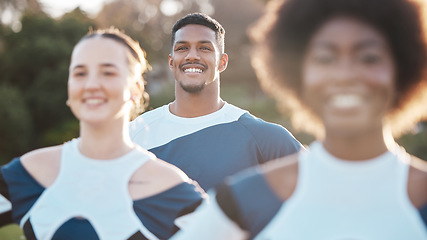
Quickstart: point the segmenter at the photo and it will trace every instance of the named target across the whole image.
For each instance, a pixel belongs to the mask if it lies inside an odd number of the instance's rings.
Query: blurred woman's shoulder
[[[50,186],[56,178],[58,174],[60,166],[61,154],[63,145],[58,145],[56,146],[42,148],[31,151],[23,155],[20,159],[23,166],[30,175],[38,182],[44,187]]]
[[[264,175],[267,182],[270,187],[279,198],[284,201],[290,197],[296,188],[298,176],[298,165],[299,153],[295,153],[290,155],[274,160],[262,165],[262,170]],[[300,151],[305,151],[304,149]]]
[[[410,199],[412,203],[415,207],[420,208],[427,205],[427,161],[421,159],[417,157],[411,155],[411,159],[409,172],[408,179],[408,194]]]

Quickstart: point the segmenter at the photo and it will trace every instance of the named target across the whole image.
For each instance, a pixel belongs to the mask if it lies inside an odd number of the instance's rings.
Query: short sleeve
[[[279,158],[296,153],[303,147],[302,145],[287,129],[280,125],[264,121],[264,120],[255,117],[247,113],[238,120],[251,134],[259,149],[260,154],[259,163],[264,163],[271,160]]]

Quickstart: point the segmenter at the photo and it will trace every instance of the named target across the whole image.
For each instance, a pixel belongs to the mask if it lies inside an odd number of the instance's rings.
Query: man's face
[[[216,41],[216,36],[213,30],[205,26],[195,24],[191,24],[183,27],[175,33],[175,41],[173,44],[172,52],[169,56],[169,65],[171,70],[174,74],[175,79],[179,85],[181,89],[188,93],[199,93],[207,86],[219,79],[219,74],[226,68],[228,60],[227,55],[221,52]]]

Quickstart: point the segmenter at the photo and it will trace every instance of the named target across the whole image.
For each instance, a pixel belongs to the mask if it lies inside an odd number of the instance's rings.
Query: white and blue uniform
[[[202,195],[196,185],[185,182],[163,192],[150,197],[138,200],[132,200],[129,194],[128,187],[129,180],[136,170],[142,166],[147,160],[155,158],[153,154],[139,147],[127,154],[116,159],[103,161],[87,158],[78,151],[78,140],[73,140],[64,144],[61,155],[61,163],[59,173],[53,184],[46,189],[37,182],[25,169],[18,158],[1,168],[0,190],[2,197],[0,201],[0,212],[0,225],[15,222],[21,226],[27,239],[165,239],[171,236],[177,229],[174,223],[175,219],[193,209],[200,203]]]
[[[299,153],[298,172],[298,183],[292,196],[283,203],[270,187],[259,169],[251,169],[230,178],[227,184],[220,185],[212,195],[215,200],[213,204],[202,204],[191,223],[172,239],[177,240],[189,239],[196,236],[206,236],[205,240],[224,239],[251,239],[260,240],[264,239],[275,240],[285,239],[300,240],[354,240],[376,240],[380,239],[395,240],[409,239],[414,240],[427,240],[427,204],[417,210],[408,198],[407,185],[410,155],[398,147],[375,158],[361,162],[351,162],[336,158],[328,153],[319,142],[314,142],[310,147],[310,151]],[[213,230],[208,226],[216,226]]]
[[[207,189],[215,187],[227,177],[243,169],[296,152],[301,148],[301,144],[282,126],[266,122],[233,105],[226,103],[220,110],[204,116],[192,118],[182,118],[170,113],[168,104],[145,113],[136,118],[130,125],[130,134],[133,141],[153,153],[159,158],[177,166],[181,169],[191,178],[199,183],[202,188]]]

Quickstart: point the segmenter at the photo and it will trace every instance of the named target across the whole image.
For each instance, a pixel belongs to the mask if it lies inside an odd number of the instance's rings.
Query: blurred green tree
[[[21,27],[20,21],[21,17],[24,12],[30,13],[42,13],[42,9],[40,3],[36,0],[0,0],[0,23],[6,25],[10,27],[15,31],[19,31]]]
[[[31,139],[32,127],[32,123],[30,113],[26,103],[22,97],[22,92],[15,87],[9,86],[5,84],[0,84],[0,127],[0,137],[0,159],[5,160],[0,163],[3,164],[12,157],[11,153],[19,153],[25,151],[30,145],[29,139]]]
[[[406,151],[418,157],[427,161],[427,122],[422,122],[417,125],[417,126],[413,131],[413,132],[408,133],[400,137],[397,141],[399,144],[405,147]]]
[[[0,94],[2,98],[9,98],[3,105],[9,103],[1,112],[2,116],[7,115],[1,122],[2,129],[6,129],[1,133],[2,141],[17,138],[11,135],[17,135],[13,130],[19,127],[19,131],[27,131],[19,138],[26,138],[15,147],[10,147],[11,141],[7,148],[2,146],[0,159],[3,163],[13,157],[32,149],[50,145],[59,144],[78,135],[78,124],[65,104],[67,97],[67,88],[68,68],[72,49],[76,42],[88,31],[89,27],[95,27],[95,23],[77,8],[59,19],[54,19],[43,13],[37,13],[25,12],[21,20],[22,27],[19,32],[1,30],[0,67],[1,74],[0,83],[5,90],[12,89],[8,95]]]
[[[57,19],[53,19],[40,11],[37,5],[33,11],[22,10],[24,16],[19,20],[22,25],[20,31],[16,31],[9,25],[0,25],[0,84],[3,88],[12,89],[13,94],[4,95],[2,99],[19,95],[21,100],[14,101],[2,110],[0,114],[9,114],[10,109],[16,109],[17,113],[9,118],[27,114],[28,121],[3,120],[0,125],[2,129],[12,129],[19,125],[21,129],[26,129],[26,138],[15,147],[1,147],[0,161],[8,161],[12,157],[31,149],[60,143],[78,135],[78,124],[66,106],[66,83],[70,56],[73,46],[87,31],[90,26],[108,27],[114,25],[122,29],[140,42],[142,47],[147,50],[147,56],[154,69],[145,76],[148,82],[147,90],[150,95],[150,110],[173,100],[173,77],[168,69],[167,56],[170,50],[170,29],[176,20],[188,13],[199,11],[207,13],[220,21],[226,29],[226,50],[229,54],[229,68],[221,76],[223,99],[249,110],[254,114],[269,121],[282,124],[295,134],[298,139],[306,145],[314,139],[305,133],[295,132],[290,124],[288,117],[278,113],[275,102],[261,91],[250,65],[251,44],[246,35],[247,28],[259,18],[266,0],[246,0],[240,11],[233,11],[240,0],[201,1],[193,0],[114,0],[107,3],[94,20],[90,19],[78,8]],[[407,134],[398,140],[408,151],[427,160],[427,126],[424,122],[414,134]],[[11,133],[3,130],[0,136],[4,142],[9,138]],[[0,0],[0,4],[7,2],[14,2],[9,0]],[[34,0],[19,0],[29,3]],[[14,7],[19,10],[23,7]]]

